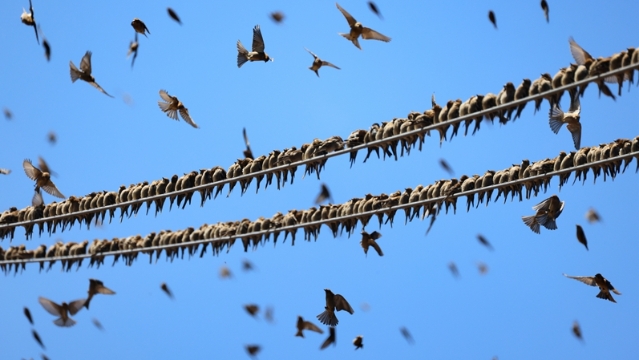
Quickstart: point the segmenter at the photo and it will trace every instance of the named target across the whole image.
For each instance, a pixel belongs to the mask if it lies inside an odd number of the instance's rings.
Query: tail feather
[[[317,317],[322,324],[334,327],[338,324],[338,320],[334,313],[327,310],[325,310],[325,311],[318,315]]]
[[[614,302],[616,303],[616,301],[609,292],[604,291],[600,291],[596,297]]]
[[[248,51],[244,47],[240,41],[238,39],[237,46],[238,53],[237,58],[237,65],[239,69],[244,63],[248,62]]]
[[[522,217],[523,222],[534,232],[538,234],[540,233],[540,227],[534,214],[533,216],[526,216]]]

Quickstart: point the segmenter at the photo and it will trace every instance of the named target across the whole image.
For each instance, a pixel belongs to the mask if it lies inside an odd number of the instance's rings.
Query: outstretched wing
[[[61,316],[62,308],[61,306],[50,300],[43,297],[39,297],[38,301],[43,307],[46,311],[55,316]]]
[[[350,27],[353,27],[357,21],[345,10],[337,3],[336,4],[337,7],[346,19]]]
[[[335,307],[337,311],[344,310],[353,315],[354,311],[350,305],[344,297],[339,294],[334,294],[334,299]]]
[[[580,281],[588,285],[593,286],[597,286],[594,277],[584,276],[571,276],[566,274],[562,274],[566,277]]]
[[[260,27],[259,25],[256,25],[253,30],[253,34],[252,51],[257,52],[264,52],[264,43]]]
[[[188,109],[184,107],[179,110],[181,116],[184,120],[186,122],[190,125],[195,128],[199,128],[199,127],[191,118],[188,112]]]
[[[90,75],[91,75],[92,71],[91,62],[91,57],[92,53],[91,51],[87,51],[83,57],[80,64],[80,68],[85,74]]]
[[[341,69],[340,68],[333,64],[327,61],[322,61],[322,66],[327,66],[332,67],[337,69]]]
[[[23,162],[23,168],[28,178],[35,181],[36,180],[40,177],[42,173],[40,170],[33,166],[31,160],[27,159],[26,158]]]
[[[378,40],[386,42],[388,42],[392,39],[372,29],[365,27],[362,28],[362,33],[361,35],[363,39],[371,39]]]
[[[578,65],[582,65],[585,64],[586,60],[589,59],[593,59],[591,55],[576,43],[572,37],[569,38],[570,50],[572,55]]]

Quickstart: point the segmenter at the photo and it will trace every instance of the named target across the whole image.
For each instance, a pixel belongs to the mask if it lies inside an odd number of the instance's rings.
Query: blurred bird
[[[478,262],[477,264],[478,270],[481,276],[487,274],[488,270],[488,268],[486,264],[482,262]]]
[[[352,315],[355,312],[347,301],[342,295],[338,294],[333,294],[331,290],[327,289],[324,289],[326,297],[326,302],[325,311],[318,315],[317,316],[321,323],[333,327],[338,324],[338,320],[335,315],[335,311],[344,310],[348,312]]]
[[[48,172],[44,172],[32,165],[31,160],[25,159],[23,162],[23,168],[27,177],[36,182],[35,187],[36,192],[41,188],[48,193],[53,196],[65,199],[65,197],[57,188],[50,178],[50,174]]]
[[[447,172],[450,176],[454,176],[454,172],[452,168],[447,162],[446,160],[440,158],[439,163],[443,170]]]
[[[608,300],[617,303],[610,293],[611,291],[618,295],[622,294],[612,286],[613,285],[598,272],[594,277],[584,276],[571,276],[566,274],[562,274],[569,278],[577,280],[591,286],[598,286],[600,290],[596,297]]]
[[[270,13],[270,17],[273,21],[277,23],[281,23],[285,17],[285,16],[282,12],[278,11]]]
[[[162,291],[164,291],[169,297],[169,298],[173,299],[174,298],[172,293],[170,289],[168,288],[167,284],[163,282],[162,284],[161,282],[161,287]]]
[[[24,307],[23,311],[25,316],[26,316],[31,325],[35,324],[34,323],[30,311],[27,307]]]
[[[392,39],[372,29],[365,27],[353,17],[337,3],[336,4],[337,7],[346,19],[350,27],[350,31],[348,34],[342,33],[338,34],[353,42],[354,45],[361,50],[358,40],[360,34],[363,39],[369,39],[378,40],[388,42]]]
[[[315,204],[319,205],[320,204],[329,199],[329,203],[333,203],[333,199],[332,198],[329,190],[326,184],[322,183],[321,186],[321,190],[317,197],[316,196]]]
[[[556,195],[554,195],[549,198],[544,200],[532,208],[536,211],[535,215],[521,217],[523,221],[533,232],[540,234],[540,225],[542,225],[548,229],[553,230],[557,229],[555,220],[559,217],[564,208],[565,202],[560,201]]]
[[[34,195],[32,198],[32,205],[33,207],[37,207],[41,205],[44,205],[44,200],[42,196],[41,192],[39,189],[36,191],[34,191]]]
[[[457,267],[455,263],[451,261],[448,265],[448,267],[451,272],[455,278],[459,278],[459,272]]]
[[[243,128],[243,136],[246,148],[243,152],[244,157],[247,158],[254,159],[254,157],[250,147],[250,145],[245,128]]]
[[[549,114],[549,124],[553,132],[557,134],[563,125],[565,123],[572,136],[575,148],[578,150],[580,149],[581,133],[582,128],[580,122],[580,105],[579,96],[576,92],[571,100],[571,104],[568,112],[564,113],[561,109],[558,104],[554,104]]]
[[[182,25],[181,21],[177,14],[172,8],[168,7],[167,6],[167,11],[169,16],[175,21],[181,25]]]
[[[375,249],[379,256],[383,256],[383,253],[379,245],[377,244],[376,240],[382,237],[382,234],[376,231],[375,231],[370,234],[362,230],[361,232],[362,238],[360,244],[364,250],[366,256],[368,251],[369,246],[371,246]]]
[[[79,312],[84,305],[85,299],[76,300],[68,304],[64,302],[60,305],[59,305],[52,301],[43,297],[39,297],[39,302],[43,307],[46,311],[55,316],[59,316],[59,319],[54,320],[54,324],[63,327],[70,327],[76,324],[76,321],[69,316],[72,316]]]
[[[42,44],[44,48],[45,52],[45,58],[48,60],[46,61],[50,61],[51,53],[51,48],[49,43],[44,35],[43,36],[43,42]],[[38,23],[37,29],[38,27],[38,31],[42,34],[42,31]]]
[[[32,330],[32,334],[34,338],[42,348],[42,349],[46,349],[46,348],[43,343],[39,335],[36,331],[37,330]]]
[[[237,64],[238,68],[248,61],[265,61],[263,62],[273,61],[273,59],[269,57],[269,55],[264,52],[265,47],[263,38],[261,32],[260,26],[256,25],[253,30],[252,52],[250,52],[243,46],[240,40],[237,41],[237,48],[238,52],[237,59]]]
[[[244,259],[242,262],[242,266],[243,270],[248,271],[254,270],[254,267],[252,263],[248,260]]]
[[[400,332],[405,339],[406,339],[409,344],[414,344],[414,340],[412,336],[406,327],[401,327],[400,330]]]
[[[492,246],[484,236],[480,234],[478,234],[477,237],[478,241],[483,245],[485,246],[492,251],[493,250],[494,250]]]
[[[494,25],[495,29],[497,29],[496,18],[494,13],[491,9],[488,14],[488,17],[491,23]]]
[[[39,43],[37,25],[35,21],[35,17],[33,8],[31,0],[29,0],[30,5],[29,8],[29,12],[28,14],[24,8],[23,7],[23,12],[21,15],[21,20],[25,25],[33,27],[35,32],[37,42]]]
[[[581,341],[583,342],[583,339],[581,329],[579,323],[576,321],[575,320],[572,327],[572,331],[575,336],[576,337]]]
[[[363,336],[359,335],[353,340],[353,345],[355,346],[355,350],[360,349],[358,348],[363,348]]]
[[[318,77],[319,77],[319,75],[318,71],[322,66],[326,66],[333,67],[333,68],[340,69],[340,68],[329,62],[321,60],[318,56],[306,48],[305,48],[307,52],[309,52],[314,58],[314,60],[311,67],[309,67],[309,69],[315,72]]]
[[[584,65],[588,59],[589,60],[595,61],[595,59],[586,51],[579,45],[576,42],[571,36],[569,39],[569,44],[571,53],[573,57],[578,65]]]
[[[6,119],[7,120],[11,120],[13,116],[12,112],[7,108],[6,107],[3,109],[3,113]]]
[[[246,345],[245,348],[248,354],[252,357],[254,357],[261,349],[262,348],[258,345]]]
[[[591,208],[590,208],[586,214],[585,216],[589,223],[591,223],[600,222],[601,220],[600,216],[596,211],[595,209]]]
[[[50,131],[47,136],[47,138],[49,142],[51,145],[55,145],[57,141],[57,136],[54,131]]]
[[[92,322],[96,328],[97,328],[101,331],[104,331],[104,329],[102,325],[99,320],[98,321],[95,317],[94,319],[93,317]]]
[[[587,240],[584,232],[581,226],[580,225],[576,225],[576,235],[579,242],[584,245],[587,250],[589,250],[588,247]]]
[[[322,330],[317,326],[309,321],[305,321],[302,317],[303,316],[298,316],[297,323],[296,322],[297,333],[294,335],[304,338],[303,330],[308,330],[323,334],[323,330]]]
[[[81,60],[80,65],[80,70],[77,69],[71,60],[70,63],[70,72],[72,83],[79,79],[87,82],[106,95],[113,98],[114,97],[109,94],[95,82],[95,78],[92,76],[92,72],[91,59],[92,53],[91,51],[87,51]]]
[[[192,119],[189,114],[188,110],[178,98],[174,96],[169,95],[165,90],[160,90],[159,93],[161,97],[165,102],[159,101],[158,102],[160,109],[167,114],[168,117],[178,121],[178,117],[177,113],[179,112],[183,120],[190,125],[195,128],[200,128]]]
[[[549,7],[547,2],[545,1],[547,0],[541,0],[541,7],[544,12],[545,17],[547,21],[548,23],[549,21]]]
[[[9,175],[11,172],[11,170],[9,169],[0,168],[0,174],[7,175]]]
[[[89,304],[94,295],[99,294],[110,295],[114,295],[115,293],[114,291],[104,286],[102,281],[95,279],[89,279],[90,283],[88,291],[88,296],[86,301],[84,305],[86,309],[89,309]]]
[[[220,271],[219,276],[223,279],[232,277],[232,274],[229,268],[225,266],[220,267]]]
[[[258,305],[254,304],[243,305],[244,308],[249,314],[250,315],[255,318],[257,313],[259,312],[259,308]]]
[[[132,53],[133,55],[131,66],[133,68],[135,60],[136,60],[138,53],[139,44],[137,34],[136,32],[135,36],[135,40],[130,42],[129,49],[127,55],[127,59]]]
[[[274,323],[274,319],[273,314],[274,310],[273,307],[269,306],[265,309],[264,313],[264,317],[266,321],[270,323]]]
[[[380,19],[384,19],[383,18],[379,10],[374,2],[370,1],[368,1],[368,5],[371,11],[377,15]]]
[[[326,348],[331,344],[336,345],[336,341],[335,328],[333,327],[329,327],[329,335],[325,341],[322,344],[320,348],[320,350],[322,350]]]
[[[146,33],[150,34],[150,32],[146,26],[143,21],[137,18],[134,18],[131,23],[131,25],[134,29],[136,33],[139,33],[147,37]]]
[[[57,173],[56,173],[50,169],[47,162],[40,156],[39,155],[38,162],[38,166],[41,171],[49,173],[51,175],[57,176]]]

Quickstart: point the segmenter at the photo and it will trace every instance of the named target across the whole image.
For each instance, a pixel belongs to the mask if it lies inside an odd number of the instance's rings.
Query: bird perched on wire
[[[353,314],[354,310],[343,296],[339,294],[334,294],[330,289],[324,289],[326,296],[326,302],[325,311],[316,316],[322,324],[333,327],[338,324],[338,320],[335,315],[335,311],[345,310],[351,314]]]
[[[327,66],[335,68],[339,70],[340,68],[329,62],[321,59],[315,54],[306,48],[304,49],[311,54],[314,58],[314,60],[311,67],[309,67],[309,69],[315,72],[318,77],[319,77],[319,75],[318,70],[323,66]]]
[[[38,31],[33,8],[31,0],[29,0],[30,5],[29,8],[29,12],[28,14],[24,8],[23,7],[23,12],[21,15],[21,20],[25,25],[33,27],[35,32],[37,42],[39,43]]]
[[[298,318],[296,323],[297,333],[294,335],[304,338],[303,330],[308,330],[323,334],[323,330],[322,330],[317,326],[311,322],[310,321],[306,321],[301,317],[303,316],[298,316]]]
[[[139,33],[147,37],[146,33],[150,34],[150,32],[142,20],[138,19],[139,18],[134,18],[131,23],[131,25],[137,33]]]
[[[95,279],[89,279],[90,283],[88,291],[88,296],[84,305],[86,309],[89,309],[89,305],[91,300],[94,295],[98,294],[111,295],[115,294],[114,291],[104,286],[103,282],[99,280]]]
[[[64,302],[60,305],[50,300],[43,297],[39,297],[39,302],[43,307],[46,311],[55,316],[59,316],[59,318],[54,321],[54,325],[55,324],[62,327],[70,327],[76,324],[76,321],[71,318],[70,315],[72,316],[81,310],[85,303],[85,299],[76,300],[68,304]]]
[[[568,112],[564,113],[561,109],[558,104],[553,104],[549,114],[549,124],[553,132],[557,134],[563,125],[565,123],[572,136],[575,148],[578,150],[580,149],[581,133],[582,128],[580,121],[580,102],[578,93],[575,93],[571,100],[571,104]]]
[[[50,174],[48,172],[44,172],[32,165],[31,160],[25,159],[23,162],[23,168],[28,178],[36,182],[35,187],[36,193],[41,188],[48,193],[53,196],[61,198],[66,198],[57,188],[50,178]]]
[[[532,208],[536,211],[535,215],[521,217],[523,221],[533,232],[540,234],[540,225],[545,227],[550,230],[554,230],[557,229],[556,220],[561,214],[564,208],[565,202],[561,201],[555,194],[549,198],[544,200]]]
[[[269,57],[269,55],[264,52],[265,47],[263,38],[261,32],[260,26],[256,25],[253,30],[252,52],[250,52],[243,46],[240,40],[237,41],[237,48],[238,52],[237,59],[237,64],[238,68],[248,61],[265,61],[263,62],[273,61],[273,59]]]
[[[337,7],[346,19],[350,27],[350,33],[337,33],[352,42],[355,46],[361,50],[358,40],[361,34],[362,39],[369,39],[378,40],[388,42],[392,39],[372,29],[365,27],[353,17],[337,3],[336,4]]]
[[[106,95],[113,98],[114,97],[109,94],[95,82],[95,79],[92,75],[91,57],[92,55],[91,51],[87,51],[81,60],[80,65],[80,70],[77,69],[71,60],[70,63],[70,72],[72,83],[79,79],[87,82]]]
[[[622,294],[612,286],[613,285],[598,272],[594,277],[588,276],[571,276],[566,274],[562,274],[569,278],[577,280],[591,286],[596,286],[600,288],[600,292],[595,296],[599,298],[608,300],[617,303],[610,293],[611,291],[618,295]]]
[[[161,110],[167,114],[167,116],[177,121],[178,117],[177,113],[179,112],[183,120],[190,125],[195,128],[200,128],[192,119],[189,114],[188,110],[178,98],[174,96],[169,95],[165,90],[160,90],[159,93],[162,98],[165,102],[161,101],[157,101]]]

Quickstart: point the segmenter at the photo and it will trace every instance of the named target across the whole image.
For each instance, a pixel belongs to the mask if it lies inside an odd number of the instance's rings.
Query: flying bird
[[[270,323],[274,323],[274,319],[273,314],[274,310],[272,306],[267,306],[264,312],[264,317],[266,321]]]
[[[549,114],[549,124],[553,132],[557,134],[563,125],[565,123],[572,136],[575,148],[578,150],[580,149],[581,133],[582,128],[580,121],[580,105],[579,96],[576,92],[571,100],[571,104],[568,112],[564,113],[561,109],[558,104],[554,104]]]
[[[49,43],[44,35],[43,36],[43,42],[42,44],[44,48],[45,52],[45,58],[48,60],[46,61],[50,61],[51,53],[51,48]],[[39,24],[37,26],[39,32],[42,34],[42,31]]]
[[[94,295],[99,294],[110,295],[114,295],[115,293],[114,291],[104,286],[103,282],[99,280],[95,279],[89,279],[90,283],[88,291],[88,296],[84,305],[86,309],[89,309],[89,304]]]
[[[308,330],[323,334],[323,330],[322,330],[317,326],[311,322],[310,321],[306,321],[301,317],[303,316],[298,316],[298,318],[296,323],[297,333],[294,335],[304,338],[303,330]]]
[[[47,136],[47,138],[49,142],[51,145],[55,145],[57,141],[57,136],[55,132],[51,131],[50,131]]]
[[[478,262],[477,264],[478,270],[481,276],[487,274],[488,270],[488,266],[484,263],[482,262]]]
[[[494,250],[492,246],[484,236],[480,234],[478,234],[477,237],[478,241],[483,245],[485,246],[492,251],[493,250]]]
[[[70,72],[72,83],[79,79],[87,82],[106,95],[113,98],[114,97],[109,94],[95,82],[95,79],[92,75],[91,57],[92,53],[91,51],[87,51],[81,60],[80,65],[80,70],[77,69],[71,60],[70,63]]]
[[[29,8],[29,12],[28,14],[24,8],[23,7],[23,12],[21,15],[21,20],[25,25],[33,27],[35,32],[37,42],[39,43],[38,32],[37,25],[35,21],[35,17],[33,8],[31,0],[29,0],[30,5]]]
[[[65,197],[57,188],[50,178],[50,174],[48,172],[44,172],[32,165],[31,160],[25,159],[23,162],[23,168],[28,178],[36,182],[35,187],[36,192],[41,188],[48,193],[53,196],[64,199]]]
[[[369,39],[378,40],[388,42],[392,39],[372,29],[365,27],[353,17],[337,3],[336,4],[337,7],[346,19],[350,27],[350,31],[348,34],[344,33],[337,33],[347,39],[347,40],[352,41],[355,46],[361,50],[358,39],[361,35],[362,39]]]
[[[34,323],[30,311],[27,307],[24,307],[23,311],[25,316],[26,316],[31,325],[35,324]]]
[[[363,230],[361,231],[362,237],[360,243],[366,256],[370,245],[374,248],[380,257],[384,255],[380,247],[377,243],[376,240],[382,237],[382,234],[376,231],[374,231],[370,234]]]
[[[576,321],[575,320],[572,327],[572,331],[575,336],[576,337],[581,341],[583,342],[582,332],[579,323]]]
[[[261,349],[262,348],[258,345],[246,345],[245,348],[248,354],[252,357],[254,357]]]
[[[617,303],[610,293],[611,291],[618,295],[622,294],[612,286],[613,285],[598,272],[594,277],[586,276],[571,276],[566,274],[562,274],[569,278],[577,280],[591,286],[596,286],[600,288],[600,292],[595,296],[599,298],[608,300]]]
[[[11,120],[13,116],[12,112],[8,108],[4,108],[3,111],[4,117],[5,115],[6,120]]]
[[[491,9],[488,14],[488,17],[491,23],[494,25],[495,29],[497,29],[496,18],[494,13]]]
[[[319,205],[320,204],[329,199],[329,203],[333,203],[333,200],[331,196],[330,191],[325,183],[321,184],[321,188],[320,192],[316,198],[315,203]]]
[[[219,274],[220,278],[224,279],[227,278],[231,278],[233,277],[231,272],[229,268],[225,266],[221,266]]]
[[[452,168],[447,162],[446,160],[440,158],[439,163],[443,170],[447,172],[450,176],[454,176],[454,172]]]
[[[161,286],[162,291],[164,291],[169,297],[169,298],[173,299],[174,298],[172,293],[170,289],[168,287],[166,283],[162,283]]]
[[[132,53],[133,55],[131,66],[133,68],[135,60],[136,60],[138,54],[139,44],[137,34],[136,32],[135,36],[135,40],[130,42],[129,49],[127,55],[127,59]]]
[[[455,263],[451,261],[448,265],[449,269],[454,277],[457,278],[459,277],[459,271]]]
[[[281,23],[285,17],[285,16],[282,12],[278,11],[270,13],[270,17],[273,21],[277,23]]]
[[[43,297],[39,297],[39,302],[43,307],[46,311],[55,316],[60,317],[54,321],[54,325],[55,324],[61,327],[70,327],[76,324],[76,321],[69,317],[74,315],[81,310],[85,303],[85,299],[76,300],[68,304],[64,302],[60,305],[50,300]]]
[[[354,310],[343,296],[339,294],[334,294],[328,289],[324,289],[326,296],[326,302],[325,311],[316,316],[322,324],[327,325],[333,327],[338,324],[338,320],[335,315],[335,311],[345,310],[351,314],[353,314]]]
[[[355,346],[355,350],[360,349],[358,348],[363,348],[363,336],[359,335],[353,340],[353,345]]]
[[[251,150],[250,145],[245,128],[243,128],[243,136],[246,148],[243,152],[244,157],[254,159],[253,154]]]
[[[237,41],[237,48],[238,52],[237,59],[237,64],[238,68],[248,61],[265,61],[263,62],[273,61],[273,59],[269,57],[270,56],[263,51],[265,47],[264,42],[259,25],[256,25],[253,30],[253,34],[252,51],[250,52],[243,46],[240,40]]]
[[[588,250],[588,246],[586,237],[582,227],[580,225],[576,225],[576,235],[579,242],[584,245],[587,250]]]
[[[178,121],[178,117],[177,113],[179,112],[183,120],[190,125],[195,128],[200,128],[192,119],[189,114],[188,110],[178,98],[174,96],[169,95],[165,90],[160,90],[159,93],[161,97],[165,102],[161,101],[158,101],[159,106],[162,111],[166,113],[168,117]]]
[[[243,306],[246,311],[253,317],[255,318],[257,313],[259,312],[259,308],[258,305],[253,304],[249,304]]]
[[[593,223],[602,221],[600,216],[595,209],[591,208],[590,208],[586,214],[585,216],[589,223]]]
[[[36,331],[37,330],[32,330],[32,334],[34,338],[42,348],[42,349],[46,349],[46,348],[43,343],[39,335]]]
[[[555,194],[549,198],[544,200],[532,208],[536,211],[535,215],[521,217],[523,221],[533,232],[540,234],[540,225],[545,227],[550,230],[554,230],[557,229],[556,220],[560,215],[563,210],[565,203],[561,201]]]
[[[547,21],[548,23],[549,21],[549,7],[547,2],[545,1],[547,0],[541,0],[541,7],[544,12],[545,17]]]
[[[335,328],[333,327],[329,327],[329,335],[325,341],[322,344],[320,348],[320,350],[322,350],[326,348],[331,344],[336,345],[336,339]]]
[[[38,166],[41,171],[49,173],[51,175],[57,176],[57,173],[56,173],[50,169],[47,162],[40,156],[39,155],[38,162]]]
[[[134,18],[131,23],[131,25],[137,33],[139,33],[147,37],[146,33],[150,34],[150,32],[142,20],[138,19],[139,18]]]
[[[11,170],[9,169],[0,168],[0,174],[7,175],[9,175],[11,172]]]
[[[327,66],[335,68],[339,70],[340,68],[329,62],[321,59],[315,54],[306,48],[305,48],[307,52],[309,52],[314,58],[314,60],[311,67],[309,67],[309,69],[315,72],[318,77],[319,77],[319,75],[318,70],[323,66]]]
[[[179,24],[182,25],[181,21],[179,17],[175,11],[172,8],[168,7],[167,8],[167,12],[170,17]]]
[[[37,207],[41,205],[44,205],[44,200],[42,196],[41,192],[39,189],[36,191],[34,191],[34,195],[32,198],[32,205],[33,207]]]
[[[94,318],[93,317],[92,322],[100,331],[104,331],[104,329],[101,323],[98,319]]]
[[[401,329],[400,327],[400,332],[405,339],[411,344],[414,344],[414,340],[412,336],[406,327],[402,327]]]
[[[244,259],[242,262],[242,266],[243,270],[248,271],[254,270],[254,267],[252,263],[248,260]]]
[[[368,5],[371,11],[377,15],[380,19],[384,19],[383,18],[381,14],[381,13],[375,3],[371,1],[368,1]]]

